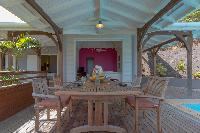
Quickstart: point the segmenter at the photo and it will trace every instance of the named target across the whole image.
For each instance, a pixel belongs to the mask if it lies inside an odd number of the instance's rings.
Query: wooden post
[[[57,75],[60,75],[62,83],[61,81],[62,84],[63,82],[63,54],[62,50],[63,44],[63,31],[60,35],[61,42],[60,43],[62,44],[58,45],[61,47],[58,47],[57,62]]]
[[[61,81],[62,84],[63,82],[63,54],[58,48],[57,61],[57,76],[58,74],[61,78],[62,83]]]
[[[143,31],[141,28],[138,28],[137,31],[137,76],[142,76],[142,44],[141,43],[144,36]]]
[[[153,76],[156,76],[156,63],[157,65],[156,58],[157,54],[160,48],[161,47],[158,47],[151,49],[151,51],[153,62]]]
[[[40,71],[41,71],[41,49],[39,49],[41,48],[37,49],[37,57],[38,55],[37,62],[37,70]]]
[[[1,52],[0,53],[0,71],[2,71],[2,61],[3,63],[2,59],[3,61],[3,56]]]
[[[156,56],[155,52],[150,52],[152,53],[153,65],[153,76],[156,76]]]
[[[192,96],[192,53],[193,39],[192,32],[191,35],[190,34],[187,38],[187,45],[186,43],[187,47],[187,82],[188,92],[188,96]]]

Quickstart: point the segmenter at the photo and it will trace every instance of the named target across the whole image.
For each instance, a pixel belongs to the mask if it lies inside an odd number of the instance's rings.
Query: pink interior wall
[[[95,49],[96,48],[81,48],[79,52],[79,65],[80,67],[84,67],[86,72],[86,70],[87,66],[86,61],[88,57],[90,57],[94,58],[94,65],[98,65],[102,66],[103,70],[106,71],[115,71],[116,73],[117,69],[117,51],[113,48],[104,48],[102,49],[106,51],[97,52]]]

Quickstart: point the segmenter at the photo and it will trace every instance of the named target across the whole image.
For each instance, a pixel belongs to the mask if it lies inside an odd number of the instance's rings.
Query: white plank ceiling
[[[147,22],[160,10],[171,0],[35,0],[42,8],[59,27],[63,28],[64,34],[87,34],[91,35],[102,34],[136,34],[136,29],[141,27]],[[34,29],[49,32],[53,32],[52,27],[29,5],[23,0],[1,0],[0,4],[8,10],[13,13],[24,21]],[[170,25],[176,22],[188,13],[198,8],[200,4],[200,0],[180,0],[182,1],[171,10],[163,17],[153,24],[150,31],[161,30]],[[167,37],[155,37],[149,40],[147,47],[150,47],[158,43],[162,40],[169,38]],[[96,30],[95,25],[97,23],[96,18],[102,18],[106,27],[99,31]]]

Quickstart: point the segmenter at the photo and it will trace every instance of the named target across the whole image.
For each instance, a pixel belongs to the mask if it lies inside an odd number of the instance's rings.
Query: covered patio
[[[198,30],[194,30],[196,25],[192,24],[186,28],[177,22],[185,16],[199,8],[200,0],[189,1],[184,0],[92,0],[17,0],[0,0],[0,9],[8,11],[20,20],[19,22],[0,21],[0,41],[12,41],[22,34],[35,38],[41,43],[41,47],[37,49],[28,49],[23,52],[23,56],[17,57],[12,52],[0,53],[0,77],[11,75],[21,82],[14,85],[4,86],[4,84],[14,79],[3,80],[1,77],[0,84],[0,108],[4,108],[0,113],[4,117],[0,117],[0,130],[4,133],[14,132],[15,133],[49,132],[68,133],[91,132],[107,132],[126,133],[139,132],[143,133],[152,132],[175,133],[191,132],[198,133],[200,129],[200,113],[186,109],[182,105],[186,103],[194,103],[199,104],[200,88],[195,88],[194,85],[198,84],[198,80],[193,81],[192,64],[192,56],[193,38],[199,37]],[[177,42],[181,43],[187,52],[187,66],[185,79],[179,79],[172,77],[159,77],[157,70],[157,58],[158,51],[167,47],[175,46]],[[153,67],[151,75],[144,75],[143,70],[145,60],[143,56],[145,52],[151,54]],[[54,92],[50,94],[44,93],[48,87],[54,87]],[[55,106],[48,104],[50,98],[54,98],[60,102],[58,103],[49,102]],[[10,72],[4,71],[13,65],[14,71]],[[146,101],[142,101],[136,99],[150,98],[152,100]],[[182,86],[177,85],[179,81],[185,84]],[[62,102],[62,96],[66,100],[64,104]],[[151,110],[138,111],[143,109],[150,108]],[[38,101],[37,97],[44,98]],[[20,100],[13,100],[12,97]],[[10,100],[14,102],[5,102]]]

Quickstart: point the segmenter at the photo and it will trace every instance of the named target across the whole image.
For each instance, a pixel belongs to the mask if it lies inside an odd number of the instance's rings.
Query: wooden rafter
[[[141,28],[146,29],[146,32],[149,28],[150,27],[158,20],[162,17],[170,10],[176,5],[180,2],[182,1],[180,0],[172,0],[163,8],[152,18]]]
[[[182,1],[180,0],[172,0],[163,8],[152,18],[141,28],[139,28],[140,32],[139,32],[140,34],[138,38],[139,39],[138,41],[138,45],[143,45],[145,44],[142,44],[142,40],[143,40],[145,35],[150,27],[158,20],[162,17],[170,10],[176,5],[180,2]],[[139,47],[141,46],[137,46]]]
[[[163,31],[156,31],[150,32],[146,34],[147,36],[142,43],[142,47],[144,47],[150,38],[155,37],[153,36],[157,36],[160,35],[158,36],[163,35],[163,36],[166,35],[171,35],[176,37],[178,41],[179,40],[181,42],[186,43],[186,40],[184,38],[188,36],[190,36],[190,32],[186,31],[185,32],[183,31],[170,31],[167,30]]]
[[[63,30],[56,25],[56,23],[54,23],[54,22],[44,11],[36,2],[35,0],[25,0],[28,4],[42,16],[51,26],[55,32],[55,36],[56,35],[59,46],[60,51],[62,51],[62,41],[60,35],[61,34],[63,34]]]
[[[145,52],[146,52],[156,48],[159,48],[163,46],[172,42],[177,41],[177,38],[174,38],[170,39],[166,41],[160,43],[152,47],[148,48],[142,51]]]
[[[100,18],[101,17],[100,14],[100,0],[95,0],[95,11],[94,15],[96,18]]]

